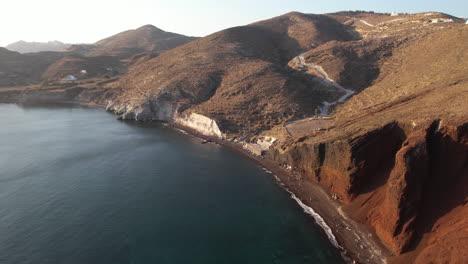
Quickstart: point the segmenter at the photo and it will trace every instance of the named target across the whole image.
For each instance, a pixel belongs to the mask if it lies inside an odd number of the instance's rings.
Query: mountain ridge
[[[190,37],[175,33],[167,32],[152,25],[148,24],[135,29],[124,31],[98,41],[92,44],[81,44],[73,45],[67,49],[67,51],[80,53],[80,55],[89,56],[98,56],[107,55],[116,56],[122,59],[127,59],[134,55],[144,52],[162,52],[196,39],[196,37]]]
[[[67,48],[56,51],[48,51],[21,53],[6,52],[6,48],[0,52],[0,71],[2,75],[0,82],[0,87],[36,84],[43,82],[57,82],[70,75],[84,79],[110,77],[124,74],[135,61],[142,61],[190,41],[195,38],[174,33],[166,32],[152,25],[145,25],[135,30],[128,30],[101,40],[93,44],[76,44],[72,45],[66,44]],[[47,43],[61,46],[60,42],[49,42]],[[30,45],[26,42],[16,42],[20,45]],[[87,74],[82,74],[83,70]]]
[[[73,44],[68,44],[55,40],[56,41],[40,42],[29,42],[21,40],[7,45],[5,48],[9,50],[18,52],[23,53],[32,53],[46,51],[54,51],[58,52],[63,51],[71,46]]]

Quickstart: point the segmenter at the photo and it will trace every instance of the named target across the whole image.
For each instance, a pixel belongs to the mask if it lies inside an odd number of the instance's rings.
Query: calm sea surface
[[[145,124],[118,121],[104,110],[76,107],[24,107],[0,104],[0,263],[20,263],[43,264],[50,263],[79,264],[157,263],[184,264],[253,263],[343,263],[337,252],[314,223],[288,195],[274,183],[272,177],[252,162],[224,147],[213,144],[201,144],[200,140],[159,124]]]

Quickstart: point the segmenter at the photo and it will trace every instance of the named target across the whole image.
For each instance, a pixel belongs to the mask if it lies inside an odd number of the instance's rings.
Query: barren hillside
[[[466,242],[468,222],[467,217],[468,133],[467,127],[468,95],[468,47],[468,29],[466,25],[452,22],[442,23],[430,23],[431,19],[452,19],[437,13],[400,16],[397,24],[381,24],[378,29],[359,30],[364,39],[351,42],[331,42],[305,53],[306,62],[320,65],[335,80],[342,85],[361,92],[336,109],[336,113],[331,120],[306,120],[286,125],[285,144],[276,148],[270,156],[280,164],[288,164],[296,174],[304,179],[320,183],[343,203],[343,209],[353,218],[370,226],[396,256],[389,259],[391,263],[464,263],[468,260]],[[375,21],[381,21],[382,17],[376,17]],[[371,17],[366,20],[376,23]]]
[[[0,48],[0,87],[10,86],[25,85],[39,82],[43,73],[47,68],[58,60],[66,55],[66,54],[58,52],[45,52],[22,54],[8,50],[4,48]]]
[[[102,40],[90,45],[74,45],[69,48],[68,51],[75,52],[85,56],[101,56],[105,55],[112,56],[116,56],[122,59],[127,59],[139,53],[151,51],[152,52],[159,52],[168,50],[196,39],[195,37],[189,37],[174,33],[164,31],[152,25],[146,25],[139,28],[122,32]]]
[[[137,29],[126,31],[102,40],[92,45],[73,45],[64,52],[40,52],[23,54],[0,48],[0,87],[8,87],[21,86],[29,84],[37,84],[44,81],[48,83],[61,80],[70,74],[79,79],[87,79],[99,77],[106,78],[124,74],[132,66],[156,56],[160,53],[186,43],[197,38],[189,37],[178,34],[166,32],[151,25],[147,25]],[[39,43],[29,43],[18,42],[13,47],[33,46]],[[47,88],[47,84],[42,88]]]
[[[283,16],[241,27],[227,29],[169,51],[134,68],[120,83],[124,93],[114,101],[112,108],[127,118],[150,119],[159,119],[157,108],[163,105],[172,109],[172,115],[161,118],[167,120],[177,111],[182,112],[188,110],[214,117],[224,129],[236,133],[240,130],[255,131],[267,129],[271,126],[298,116],[311,115],[323,99],[332,99],[341,95],[340,91],[332,89],[318,81],[297,74],[286,65],[288,61],[302,52],[331,40],[348,41],[355,37],[347,27],[326,16],[290,13]]]
[[[83,79],[98,77],[111,77],[125,73],[126,70],[125,63],[120,60],[116,57],[110,56],[101,56],[85,57],[77,55],[69,55],[59,60],[47,68],[46,72],[42,75],[42,79],[46,81],[59,81],[70,74]]]

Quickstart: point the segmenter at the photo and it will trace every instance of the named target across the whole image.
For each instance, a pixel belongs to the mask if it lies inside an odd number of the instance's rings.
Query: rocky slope
[[[298,74],[287,66],[288,61],[297,55],[315,46],[331,40],[348,41],[355,37],[347,27],[326,16],[291,13],[279,17],[245,26],[224,30],[174,49],[137,66],[122,79],[121,85],[123,93],[108,107],[125,118],[144,120],[158,120],[158,109],[170,107],[172,113],[163,120],[167,121],[179,114],[194,112],[215,118],[223,130],[235,133],[242,131],[252,132],[267,129],[274,125],[291,119],[296,116],[311,115],[324,98],[330,100],[340,96],[341,92],[330,88],[319,81]]]
[[[35,42],[17,41],[19,42],[12,43],[6,46],[7,50],[15,51],[21,53],[33,53],[47,51],[53,51],[58,52],[63,51],[71,46],[71,44],[66,44],[59,41],[39,42]]]
[[[468,40],[468,31],[465,25],[448,23],[438,24],[420,22],[419,27],[416,22],[431,16],[420,14],[411,16],[401,16],[395,30],[387,30],[385,39],[380,39],[370,35],[354,43],[328,43],[305,54],[308,61],[323,65],[330,75],[343,85],[362,91],[336,110],[333,120],[311,133],[306,130],[295,136],[285,135],[284,144],[275,147],[269,156],[280,164],[285,164],[306,181],[310,180],[319,183],[332,195],[343,203],[343,208],[352,218],[373,228],[376,234],[396,256],[389,259],[391,263],[464,263],[468,260],[466,242],[468,222],[466,218],[468,211],[466,204],[468,196],[468,130],[467,116],[468,88],[467,69],[468,49],[464,43]],[[308,120],[309,127],[314,127],[319,120]]]

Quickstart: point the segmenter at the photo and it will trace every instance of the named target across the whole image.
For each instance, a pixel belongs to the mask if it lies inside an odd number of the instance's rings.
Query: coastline
[[[346,263],[371,263],[379,264],[386,263],[386,260],[390,255],[389,251],[385,248],[365,225],[356,222],[348,218],[340,209],[341,204],[331,199],[322,187],[310,181],[298,179],[289,171],[283,168],[266,158],[262,159],[249,153],[239,144],[231,142],[215,137],[206,136],[190,128],[174,123],[169,123],[170,127],[181,130],[192,136],[196,137],[202,140],[209,140],[217,144],[222,145],[236,152],[246,158],[251,160],[270,174],[280,187],[290,194],[291,199],[295,200],[305,213],[311,215],[314,219],[315,223],[323,230],[323,233],[329,240],[331,244],[338,249]],[[57,101],[56,104],[81,105],[79,106],[101,109],[105,109],[105,105],[95,103],[80,101]]]
[[[203,135],[192,129],[171,122],[169,126],[183,131],[202,140],[209,140],[217,144],[222,145],[253,161],[271,175],[281,188],[282,188],[291,195],[291,199],[295,200],[305,213],[311,215],[314,219],[316,224],[323,230],[324,234],[329,240],[340,252],[345,262],[350,263],[383,264],[387,263],[387,258],[391,256],[390,252],[366,226],[356,222],[345,215],[340,208],[342,206],[337,202],[332,200],[322,187],[317,184],[310,181],[301,180],[296,178],[288,171],[266,158],[262,159],[249,153],[241,147],[242,145],[217,138]]]

